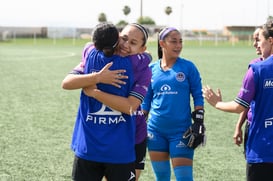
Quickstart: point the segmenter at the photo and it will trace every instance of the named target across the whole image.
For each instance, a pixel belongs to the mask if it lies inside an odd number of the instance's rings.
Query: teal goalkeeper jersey
[[[169,133],[182,132],[186,130],[191,124],[191,96],[192,98],[194,106],[203,106],[204,104],[202,93],[202,89],[201,78],[199,73],[196,67],[192,62],[182,58],[178,58],[176,62],[171,69],[165,71],[161,69],[160,64],[160,60],[150,65],[152,73],[152,78],[151,83],[146,96],[142,105],[142,108],[147,111],[149,111],[150,115],[148,122],[148,126],[154,129],[167,134]]]

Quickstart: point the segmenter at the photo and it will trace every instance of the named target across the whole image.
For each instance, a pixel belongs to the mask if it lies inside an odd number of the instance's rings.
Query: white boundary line
[[[58,59],[67,58],[71,57],[76,56],[76,53],[72,52],[59,52],[53,53],[56,55],[51,55],[43,54],[43,52],[42,50],[40,54],[40,52],[36,54],[36,52],[34,56],[23,56],[23,59],[28,60],[33,60],[37,59],[35,60],[48,59]],[[13,58],[17,60],[18,59],[22,59],[22,55],[18,56],[13,56]],[[61,55],[58,55],[59,54]],[[44,55],[46,56],[43,56]]]

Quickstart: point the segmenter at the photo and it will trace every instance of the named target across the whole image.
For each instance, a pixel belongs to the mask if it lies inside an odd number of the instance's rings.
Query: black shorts
[[[247,181],[273,181],[273,163],[249,163],[247,164],[246,173],[247,177]]]
[[[135,145],[136,158],[135,165],[135,169],[144,170],[145,164],[146,155],[147,147],[147,141],[145,138],[144,141],[140,143]]]
[[[73,166],[72,175],[72,179],[75,181],[101,181],[104,175],[107,179],[107,181],[135,181],[135,171],[134,162],[125,164],[117,164],[103,163],[90,161],[82,159],[76,156],[75,155]]]

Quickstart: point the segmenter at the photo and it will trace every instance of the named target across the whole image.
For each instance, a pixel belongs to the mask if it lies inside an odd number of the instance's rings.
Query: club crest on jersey
[[[273,88],[273,78],[271,79],[265,79],[264,82],[264,88]]]
[[[126,119],[122,116],[121,112],[115,110],[108,107],[107,107],[103,104],[101,108],[101,109],[96,112],[90,113],[88,113],[86,120],[86,122],[91,121],[95,124],[117,124],[121,122],[126,122]],[[108,109],[110,110],[107,110]]]
[[[178,72],[176,76],[176,80],[179,82],[183,82],[185,79],[185,74],[182,72]]]

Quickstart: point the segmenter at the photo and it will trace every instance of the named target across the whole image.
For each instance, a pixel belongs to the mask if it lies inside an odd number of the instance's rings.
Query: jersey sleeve
[[[255,95],[255,87],[254,76],[252,68],[249,68],[245,76],[243,81],[242,86],[237,96],[234,101],[241,105],[242,106],[246,108],[248,108]]]
[[[82,52],[82,58],[80,63],[75,67],[73,69],[70,73],[71,74],[84,74],[84,69],[86,62],[86,58],[87,60],[88,55],[90,52],[94,47],[94,45],[90,42],[88,42],[85,46]]]
[[[151,103],[153,98],[153,93],[151,85],[151,83],[148,88],[148,90],[146,96],[145,96],[142,104],[141,105],[141,109],[146,111],[149,112],[151,107]]]
[[[130,95],[135,97],[141,100],[141,102],[143,101],[148,89],[148,87],[151,81],[151,75],[152,77],[151,71],[149,67],[149,65],[151,61],[151,56],[150,56],[146,53],[142,54],[139,54],[130,56],[132,63],[134,75],[134,82],[133,87],[130,93]]]
[[[191,65],[192,67],[192,71],[189,78],[190,86],[190,90],[193,98],[193,102],[194,106],[204,106],[204,99],[202,95],[202,83],[200,74],[196,66],[192,63]]]

